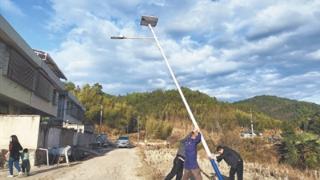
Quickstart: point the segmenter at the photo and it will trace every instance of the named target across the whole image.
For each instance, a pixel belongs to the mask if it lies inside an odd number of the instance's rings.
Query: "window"
[[[8,66],[7,77],[12,80],[16,82],[21,85],[30,90],[33,90],[34,88],[35,75],[36,73],[35,68],[23,57],[14,50],[12,48],[10,51],[9,65]]]
[[[83,120],[84,116],[84,112],[81,107],[72,101],[70,100],[68,100],[67,103],[67,111],[66,111],[68,115],[70,115],[75,118],[79,120]]]
[[[53,90],[54,90],[53,87],[47,79],[40,73],[39,72],[37,79],[35,91],[35,94],[40,97],[49,102],[52,100]]]
[[[0,103],[0,114],[8,114],[9,112],[8,108],[8,104],[1,102]]]
[[[58,94],[56,90],[54,88],[52,96],[52,103],[53,105],[57,105],[57,98],[58,100],[57,96]]]
[[[62,119],[64,118],[65,106],[65,96],[61,94],[59,94],[58,101],[58,118]]]

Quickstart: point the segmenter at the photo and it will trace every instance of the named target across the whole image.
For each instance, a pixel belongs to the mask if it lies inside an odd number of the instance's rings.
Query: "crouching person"
[[[235,178],[235,174],[237,174],[237,178],[238,180],[242,180],[243,178],[243,161],[240,155],[235,151],[228,147],[219,145],[217,148],[217,153],[218,151],[219,156],[217,156],[217,161],[219,162],[223,160],[231,167],[229,173],[229,178],[230,180],[234,180]]]
[[[29,153],[27,148],[26,147],[23,151],[22,156],[22,163],[21,168],[22,166],[22,172],[23,172],[25,176],[29,176],[30,172],[30,166]]]
[[[179,147],[175,159],[174,157],[173,166],[170,172],[165,178],[165,180],[170,180],[175,176],[176,176],[176,180],[181,180],[183,174],[183,170],[185,158],[185,146],[184,141],[189,137],[187,136],[179,142]]]

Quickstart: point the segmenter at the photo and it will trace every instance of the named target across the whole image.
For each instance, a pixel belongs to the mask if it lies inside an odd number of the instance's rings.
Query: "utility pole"
[[[103,109],[103,105],[101,103],[100,108],[100,119],[99,130],[99,134],[101,134],[101,129],[102,131],[101,127],[102,123]]]
[[[251,119],[251,136],[254,136],[253,121],[253,117],[252,110],[250,107]]]
[[[138,143],[139,145],[140,137],[139,124],[139,118],[137,118],[137,124],[138,138]]]

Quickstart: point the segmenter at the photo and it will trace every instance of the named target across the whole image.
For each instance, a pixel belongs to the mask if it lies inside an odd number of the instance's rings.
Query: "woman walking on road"
[[[22,151],[22,146],[20,144],[16,135],[12,135],[11,138],[11,140],[9,144],[9,152],[8,150],[9,156],[8,154],[9,158],[8,162],[9,168],[9,176],[7,177],[14,177],[13,174],[13,166],[15,166],[15,167],[19,173],[20,176],[22,174],[21,171],[19,163],[20,153],[21,149]]]

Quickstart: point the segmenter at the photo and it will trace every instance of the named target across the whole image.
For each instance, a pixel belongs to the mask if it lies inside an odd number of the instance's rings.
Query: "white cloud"
[[[58,0],[50,0],[54,11],[49,24],[50,33],[61,32],[66,36],[58,48],[52,50],[52,55],[66,73],[70,80],[77,83],[98,82],[104,85],[104,91],[117,94],[135,91],[143,91],[158,88],[172,88],[173,84],[160,54],[154,42],[146,40],[142,41],[132,40],[110,40],[109,36],[122,34],[136,36],[150,36],[148,29],[139,26],[139,16],[144,14],[159,15],[158,25],[155,30],[174,70],[183,86],[201,90],[225,100],[235,100],[261,94],[270,94],[300,99],[315,97],[310,95],[315,89],[320,87],[320,83],[314,83],[319,76],[319,65],[312,61],[306,63],[305,59],[320,59],[319,44],[315,41],[319,24],[316,16],[320,14],[320,3],[316,1],[286,1],[234,0],[213,2],[208,0],[188,1],[169,1],[157,0],[145,2],[140,0],[129,1],[125,0],[120,1]],[[298,85],[304,88],[299,90]]]
[[[256,38],[262,36],[266,36],[272,34],[276,34],[294,30],[303,24],[307,22],[309,16],[303,16],[301,9],[302,8],[309,12],[308,10],[300,6],[299,7],[295,4],[288,5],[287,3],[279,4],[281,3],[276,3],[268,7],[259,12],[250,22],[250,28],[249,26],[248,36],[252,38]]]
[[[204,70],[207,74],[214,74],[218,73],[231,72],[236,70],[241,67],[241,63],[231,61],[221,60],[217,59],[213,57],[212,57],[210,58],[209,58],[204,62],[199,65],[200,70]]]
[[[24,16],[24,14],[20,8],[13,2],[11,1],[13,0],[1,0],[0,3],[0,10],[4,12],[10,13],[11,14],[20,16]]]
[[[239,98],[240,96],[240,94],[233,92],[231,90],[232,87],[228,86],[222,86],[224,87],[219,87],[207,89],[203,89],[203,93],[204,92],[210,95],[213,95],[221,100],[225,100],[230,99]]]
[[[310,97],[316,97],[320,93],[319,89],[320,83],[316,80],[320,78],[320,72],[307,72],[303,74],[295,75],[284,76],[279,73],[277,69],[268,69],[258,68],[253,72],[249,72],[242,71],[231,74],[220,78],[213,83],[212,89],[206,87],[202,87],[202,89],[206,89],[206,92],[219,98],[225,100],[232,99],[236,100],[264,94],[272,95],[276,95],[295,99],[304,100],[308,98],[308,100],[314,102],[319,102],[317,101],[312,101]]]
[[[312,52],[306,55],[308,56],[312,59],[316,60],[320,60],[320,49],[317,50]]]
[[[313,102],[319,104],[320,104],[320,94],[319,96],[320,92],[319,91],[314,93],[316,94],[314,95],[312,95],[312,94],[308,96],[301,99],[299,100]]]
[[[315,84],[320,86],[320,82],[316,81],[315,80],[320,78],[320,72],[305,72],[307,73],[297,75],[293,75],[282,78],[278,78],[273,80],[273,85],[277,85],[281,87],[285,87],[304,86],[313,88]],[[311,85],[313,86],[308,86]]]

